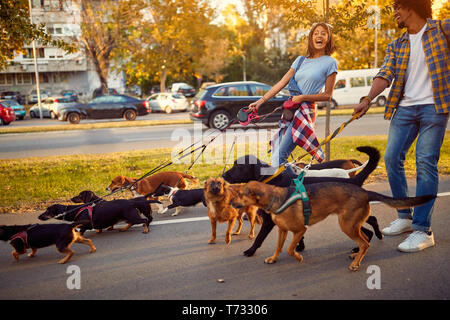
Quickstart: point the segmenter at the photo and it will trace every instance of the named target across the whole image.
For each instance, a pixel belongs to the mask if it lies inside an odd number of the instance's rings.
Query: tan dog
[[[212,232],[209,242],[210,244],[214,244],[216,239],[216,228],[217,222],[221,223],[228,222],[228,226],[225,237],[225,241],[228,245],[231,241],[231,233],[236,220],[237,218],[239,224],[237,229],[233,234],[239,234],[242,228],[243,222],[242,215],[246,211],[251,227],[249,235],[250,240],[254,238],[254,233],[255,221],[261,224],[261,219],[257,213],[257,207],[253,206],[244,207],[237,210],[228,204],[235,195],[234,191],[229,188],[229,184],[225,182],[225,180],[221,178],[209,178],[205,183],[205,187],[204,194],[207,207],[208,216],[210,220]]]
[[[130,190],[136,198],[141,195],[146,196],[151,193],[155,192],[158,187],[162,184],[172,187],[175,187],[181,189],[185,189],[187,185],[185,179],[191,180],[196,184],[198,183],[198,179],[190,175],[178,172],[160,172],[145,178],[137,182]],[[120,175],[114,178],[111,183],[105,190],[112,192],[119,188],[125,187],[131,185],[135,183],[137,179],[127,177]],[[159,211],[160,212],[164,209],[162,205],[158,203]]]
[[[331,214],[336,213],[339,217],[339,223],[342,231],[358,244],[359,252],[352,255],[353,261],[348,268],[353,271],[357,270],[369,247],[369,243],[364,233],[361,232],[361,226],[370,215],[370,201],[380,201],[397,209],[407,208],[423,204],[436,196],[430,195],[398,199],[385,196],[371,191],[367,191],[357,185],[335,182],[323,182],[325,183],[309,184],[305,185],[310,202],[311,210],[309,226],[321,221]],[[294,249],[308,228],[304,225],[303,205],[301,199],[295,202],[280,213],[276,214],[277,209],[283,205],[288,192],[288,188],[282,188],[255,181],[252,181],[244,185],[232,185],[230,189],[236,190],[237,196],[231,199],[231,205],[236,208],[240,208],[244,206],[255,205],[270,213],[274,222],[279,228],[277,247],[273,255],[265,259],[265,263],[275,263],[282,250],[288,230],[294,234],[292,242],[286,252],[302,263],[303,257]]]

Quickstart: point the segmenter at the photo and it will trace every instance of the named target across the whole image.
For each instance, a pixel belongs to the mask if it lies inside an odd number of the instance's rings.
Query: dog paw
[[[95,248],[91,248],[89,252],[89,253],[93,253],[96,252],[96,248],[94,247]]]
[[[358,271],[359,267],[359,265],[356,265],[352,263],[349,267],[348,269],[351,271]]]
[[[229,236],[225,238],[225,242],[228,246],[231,242],[231,236]]]
[[[267,258],[263,261],[267,264],[272,264],[276,262],[277,260],[278,259],[273,257],[269,257]]]
[[[215,244],[216,243],[215,239],[212,239],[208,241],[208,244]]]
[[[166,208],[158,210],[158,214],[163,214],[168,210],[167,206]]]
[[[249,249],[243,252],[244,256],[250,257],[253,256],[256,250],[252,249]]]
[[[179,214],[176,212],[172,214],[170,215],[172,216],[177,216]]]

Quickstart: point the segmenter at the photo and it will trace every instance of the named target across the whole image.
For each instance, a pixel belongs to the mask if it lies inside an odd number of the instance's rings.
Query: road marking
[[[209,220],[209,217],[196,217],[194,218],[185,218],[181,219],[165,220],[152,222],[151,225],[161,225],[178,223],[191,222],[198,221],[202,221]]]

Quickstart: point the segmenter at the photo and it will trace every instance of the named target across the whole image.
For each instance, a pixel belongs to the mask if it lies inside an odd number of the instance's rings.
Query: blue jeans
[[[417,136],[416,153],[416,178],[417,182],[416,191],[416,196],[428,194],[437,194],[439,179],[438,170],[437,166],[449,116],[449,114],[437,114],[434,105],[415,105],[417,106],[398,107],[390,125],[385,157],[385,163],[390,186],[394,197],[408,197],[408,188],[404,170],[404,162],[406,154]],[[398,210],[398,218],[412,218],[412,229],[426,232],[431,231],[431,220],[434,204],[434,199],[423,205],[414,208],[414,214],[411,209],[403,210]]]
[[[284,135],[277,141],[275,141],[275,145],[272,149],[272,167],[278,168],[282,164],[287,161],[290,155],[297,146],[293,141],[292,137],[292,133],[293,121],[291,121],[286,130]],[[296,175],[291,167],[287,167],[286,170],[291,176],[296,176]]]

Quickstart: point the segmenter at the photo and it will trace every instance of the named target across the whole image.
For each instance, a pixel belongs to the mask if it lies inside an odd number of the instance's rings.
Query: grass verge
[[[42,210],[52,203],[67,203],[69,199],[83,190],[91,190],[101,196],[107,194],[106,188],[114,176],[121,174],[127,176],[138,178],[163,162],[171,158],[171,148],[140,151],[135,151],[97,155],[83,155],[59,156],[3,160],[0,165],[0,213],[23,213]],[[369,137],[344,137],[334,139],[331,144],[331,159],[348,158],[359,159],[362,163],[367,159],[366,155],[360,153],[356,150],[356,146],[370,145],[379,149],[383,158],[387,136],[371,136]],[[188,173],[200,178],[200,188],[207,177],[218,176],[222,173],[230,146],[222,146],[222,150],[209,150],[203,154]],[[439,166],[440,175],[450,175],[450,139],[444,139]],[[408,177],[415,177],[415,144],[406,157],[405,168]],[[379,164],[380,168],[375,170],[368,181],[385,180],[386,176],[383,159]],[[190,159],[185,158],[186,162],[172,165],[162,171],[186,171],[194,157]],[[247,146],[236,146],[230,163],[238,157],[250,152],[256,154]],[[266,144],[259,144],[257,149],[258,155],[261,159],[267,161]],[[298,147],[294,153],[295,157],[304,153]],[[120,194],[120,197],[132,197],[128,191]],[[450,135],[448,130],[446,138]]]

